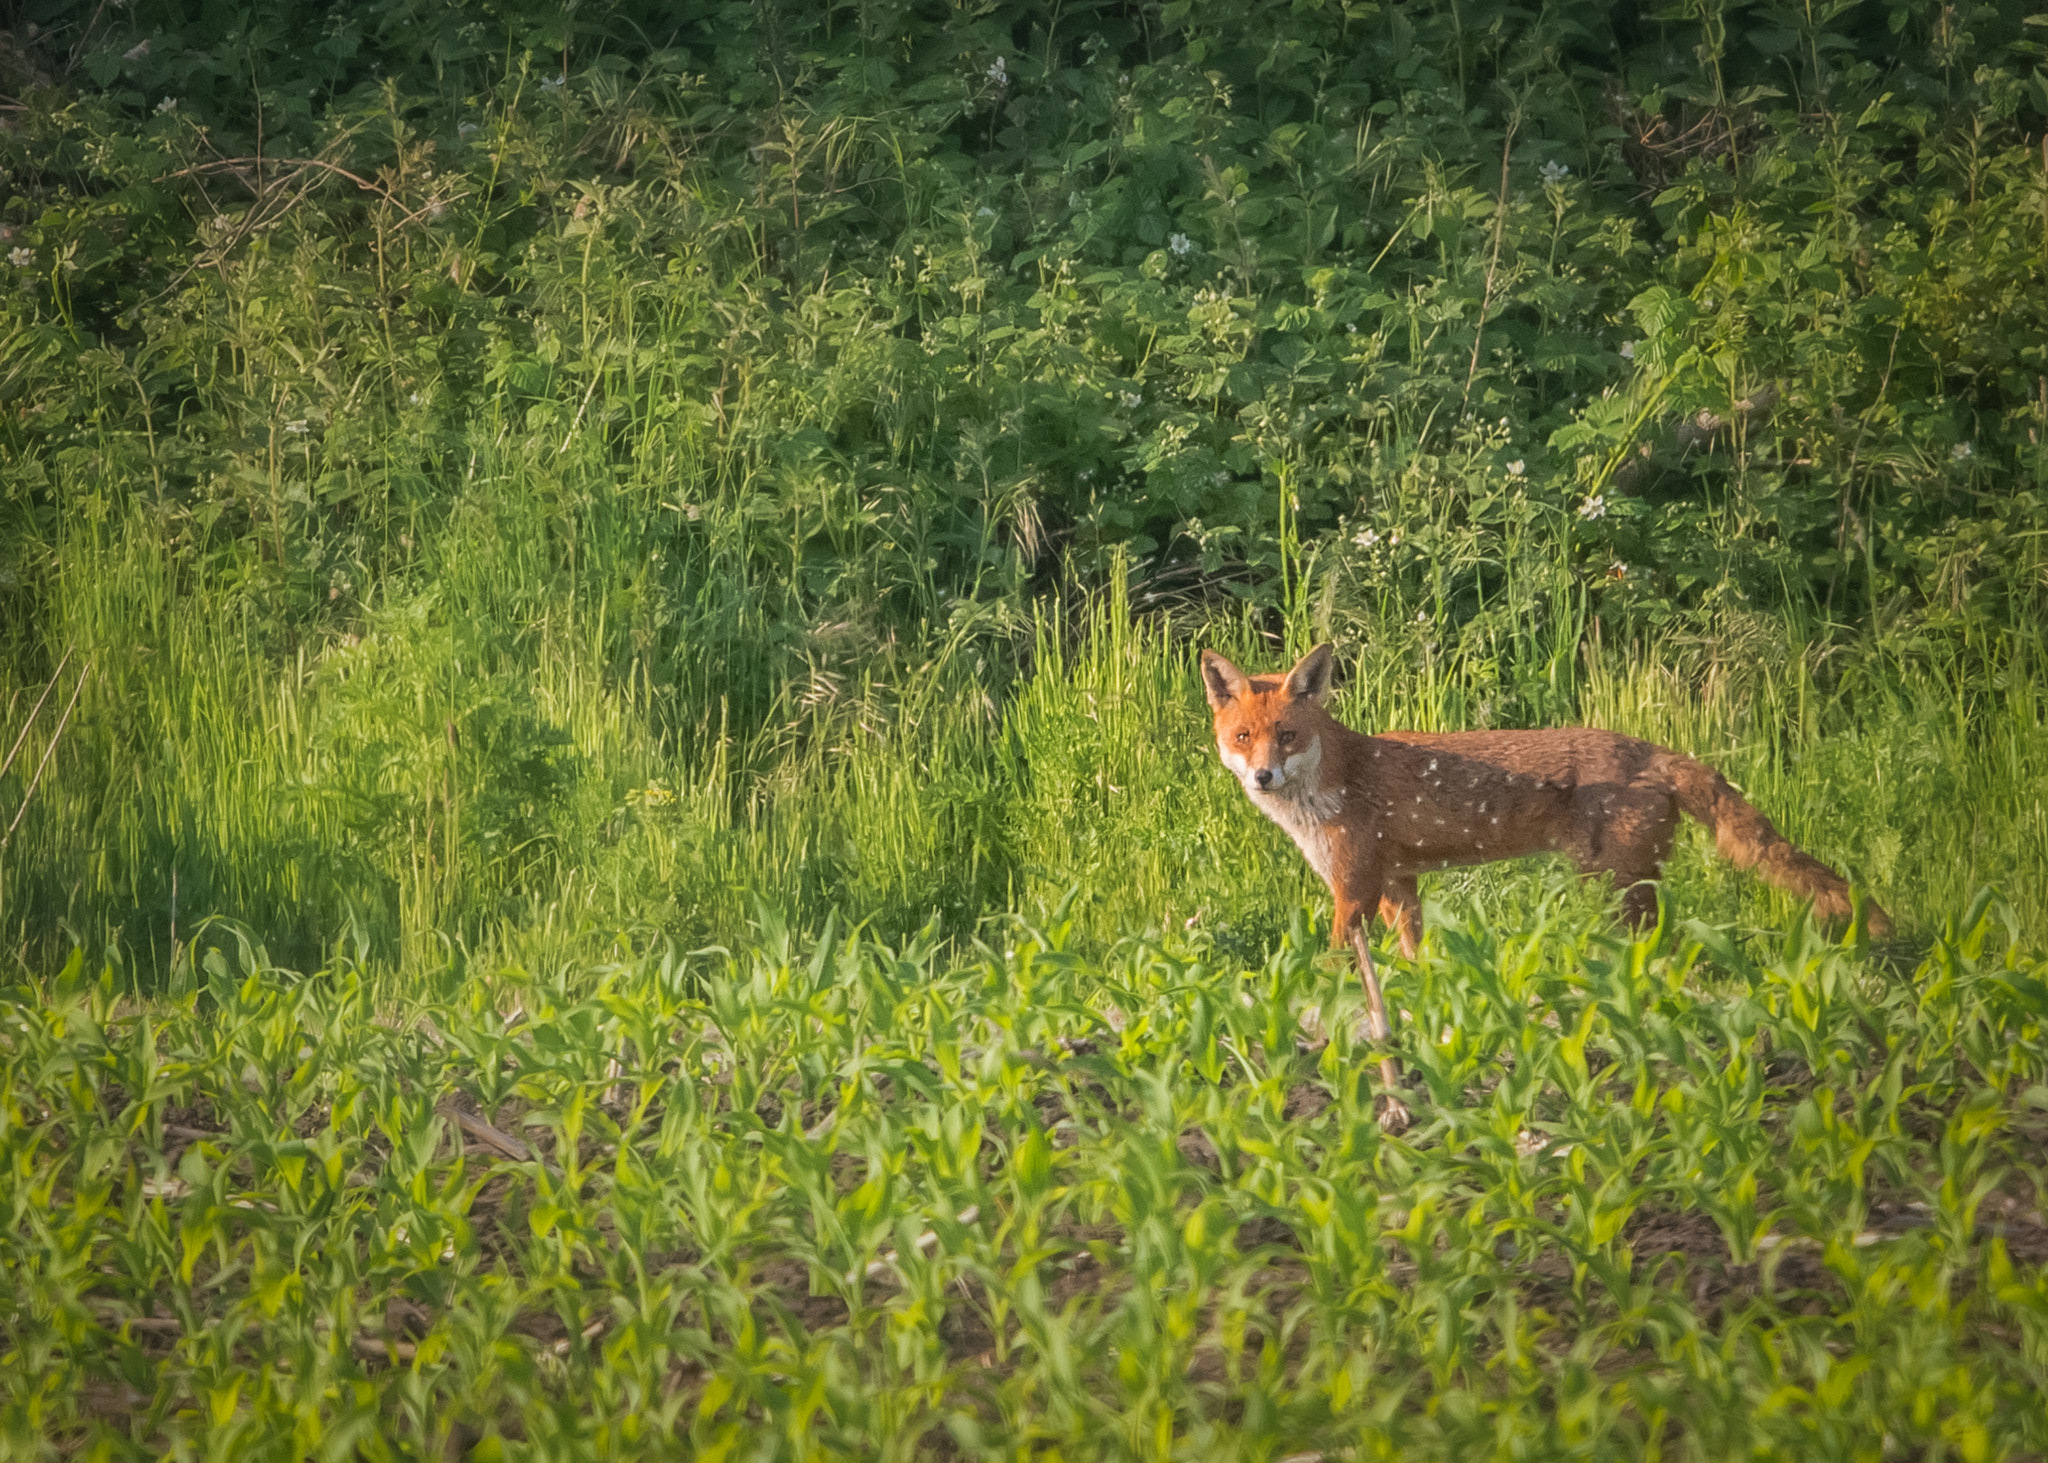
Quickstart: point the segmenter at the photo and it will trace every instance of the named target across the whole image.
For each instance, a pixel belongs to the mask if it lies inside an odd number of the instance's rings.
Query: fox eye
[[[1243,743],[1249,740],[1249,732],[1241,730],[1236,734],[1235,741],[1239,743]]]
[[[1296,732],[1284,730],[1278,734],[1278,741],[1283,747],[1291,745],[1296,739]]]

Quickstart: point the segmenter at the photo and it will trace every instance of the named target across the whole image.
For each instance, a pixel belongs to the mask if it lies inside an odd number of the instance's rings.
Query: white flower
[[[418,404],[420,400],[420,394],[417,391],[410,393],[409,400],[411,404]]]
[[[304,419],[298,419],[284,422],[284,431],[293,435],[306,435],[310,430],[309,423]]]
[[[1623,341],[1619,348],[1619,354],[1623,360],[1633,360],[1635,355],[1635,341]]]
[[[985,205],[977,209],[976,213],[976,217],[981,218],[992,218],[996,216],[995,211],[991,208]]]
[[[1570,167],[1553,160],[1545,163],[1540,170],[1541,181],[1547,185],[1560,183],[1570,174]]]
[[[1349,334],[1357,334],[1357,324],[1347,322],[1345,326],[1345,331]]]
[[[31,249],[24,247],[16,247],[8,252],[8,262],[13,266],[19,268],[28,268],[34,264],[34,255]]]
[[[1143,405],[1143,396],[1140,392],[1127,391],[1119,394],[1120,404],[1127,409],[1135,409]]]
[[[164,96],[154,108],[155,115],[166,115],[177,112],[179,104],[176,98],[169,96]]]
[[[151,42],[146,38],[123,54],[123,59],[130,62],[137,61],[149,55],[151,50]]]
[[[566,83],[566,77],[565,73],[552,78],[543,79],[541,85],[543,90],[554,90],[563,87]]]
[[[993,84],[999,87],[1007,86],[1009,80],[1006,67],[1006,59],[1001,56],[997,56],[985,74],[988,80]]]
[[[1362,530],[1353,537],[1354,545],[1364,549],[1370,549],[1374,547],[1381,541],[1379,533],[1369,528]]]
[[[1972,445],[1968,442],[1960,442],[1953,447],[1951,454],[1952,460],[1960,462],[1969,458],[1973,455]]]
[[[1515,459],[1506,464],[1506,470],[1512,476],[1518,477],[1524,475],[1526,463],[1522,459]]]
[[[1427,623],[1428,619],[1427,611],[1422,610],[1418,610],[1414,621],[1419,624]]]
[[[1176,232],[1168,238],[1168,248],[1175,256],[1186,256],[1192,249],[1191,241],[1185,234]]]
[[[1582,519],[1595,520],[1603,517],[1607,509],[1604,496],[1596,494],[1586,498],[1578,508],[1577,513]]]
[[[466,138],[476,133],[479,129],[479,124],[472,122],[463,122],[458,125],[457,132],[459,138]]]

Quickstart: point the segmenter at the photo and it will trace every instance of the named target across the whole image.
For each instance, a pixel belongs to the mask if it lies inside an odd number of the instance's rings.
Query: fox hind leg
[[[1657,909],[1656,881],[1661,877],[1661,867],[1633,875],[1619,871],[1612,871],[1609,876],[1622,894],[1623,917],[1633,929],[1641,930],[1654,923]]]
[[[1412,961],[1417,954],[1422,926],[1418,883],[1413,875],[1389,877],[1386,881],[1378,908],[1379,916],[1398,936],[1403,957]]]
[[[1670,794],[1654,789],[1582,789],[1577,809],[1580,825],[1567,850],[1585,876],[1605,874],[1622,896],[1623,915],[1630,925],[1639,929],[1655,921],[1658,899],[1655,885],[1670,854],[1680,814]]]

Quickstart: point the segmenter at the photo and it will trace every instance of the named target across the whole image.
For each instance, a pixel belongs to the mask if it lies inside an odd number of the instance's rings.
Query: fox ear
[[[1249,690],[1248,678],[1228,660],[1212,650],[1203,650],[1200,660],[1207,699],[1212,708],[1219,710],[1225,705],[1242,696]]]
[[[1307,699],[1319,704],[1330,692],[1334,660],[1332,644],[1326,643],[1315,648],[1302,658],[1288,674],[1285,684],[1286,693],[1293,699]]]

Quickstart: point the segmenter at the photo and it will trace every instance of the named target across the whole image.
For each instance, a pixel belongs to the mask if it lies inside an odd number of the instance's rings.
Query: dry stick
[[[604,1317],[600,1317],[584,1327],[580,1333],[583,1340],[592,1340],[602,1333],[606,1323]],[[551,1349],[557,1356],[566,1356],[572,1348],[571,1338],[564,1337],[552,1343]]]
[[[0,777],[4,777],[13,764],[41,711],[59,680],[72,652],[68,647],[52,677],[32,709],[5,761],[0,763]]]
[[[356,1354],[366,1360],[381,1360],[399,1363],[411,1363],[417,1358],[417,1344],[361,1332],[351,1337],[351,1346]]]
[[[182,1322],[174,1317],[122,1315],[101,1303],[105,1313],[100,1317],[102,1324],[112,1328],[163,1336],[180,1337],[188,1334]],[[411,1362],[417,1354],[416,1343],[356,1332],[351,1338],[352,1350],[367,1359]],[[584,1331],[586,1339],[592,1336],[603,1322],[599,1322]],[[566,1350],[566,1343],[556,1343],[558,1352]]]
[[[555,1164],[539,1157],[532,1148],[520,1139],[495,1127],[478,1117],[452,1105],[442,1105],[435,1110],[457,1124],[463,1131],[504,1156],[518,1162],[538,1161],[556,1178],[562,1177],[564,1171]]]
[[[600,374],[594,374],[593,379],[571,424],[557,450],[557,456],[566,453],[573,439],[573,435],[579,426],[602,378]]]
[[[201,181],[201,194],[205,197],[203,180],[207,175],[224,173],[234,177],[257,198],[257,207],[227,239],[216,239],[213,248],[221,255],[241,243],[265,223],[289,211],[311,191],[311,181],[300,187],[296,195],[271,208],[267,218],[263,213],[266,198],[314,170],[323,170],[347,179],[363,191],[374,193],[392,206],[402,206],[389,190],[325,159],[222,157],[158,176],[157,182],[190,177]],[[206,255],[203,250],[155,299],[167,298],[199,265]],[[282,179],[267,181],[263,175],[266,164],[273,168],[288,167],[297,169]],[[429,210],[424,207],[401,221],[401,226]],[[255,163],[253,179],[247,164]],[[208,205],[218,210],[209,197]]]
[[[88,661],[63,712],[12,821],[4,835],[0,835],[0,850],[4,850],[25,815],[44,772],[61,739],[69,718],[90,675],[92,664]]]
[[[251,191],[260,191],[266,187],[262,175],[265,159],[237,158],[199,164],[162,175],[162,180],[224,172],[233,175],[246,186],[250,186],[245,165],[252,161],[256,163],[256,182]],[[323,159],[294,158],[274,159],[266,160],[272,168],[322,169],[354,182],[361,190],[374,193],[395,204],[397,200],[387,189],[348,170]]]
[[[1494,290],[1499,255],[1502,244],[1508,205],[1510,154],[1512,141],[1519,124],[1519,107],[1511,112],[1504,138],[1500,182],[1490,256],[1484,286],[1481,310],[1475,330],[1475,336],[1461,403],[1461,418],[1468,407],[1470,394],[1475,378],[1487,315]]]

